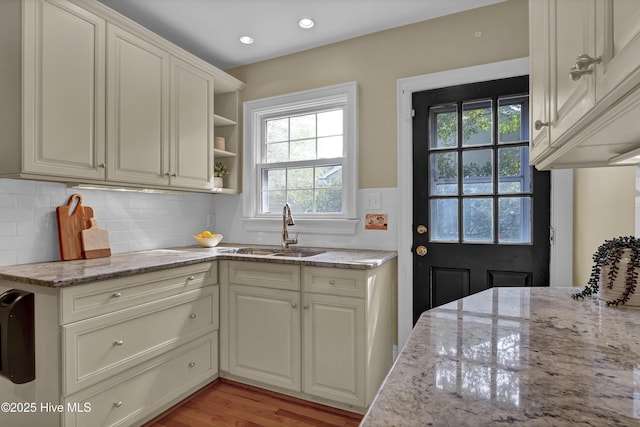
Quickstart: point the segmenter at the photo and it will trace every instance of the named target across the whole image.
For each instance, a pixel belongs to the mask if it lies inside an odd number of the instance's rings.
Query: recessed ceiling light
[[[315,26],[315,22],[313,19],[309,18],[301,18],[300,20],[299,18],[298,24],[301,28],[306,29],[310,29]]]
[[[239,39],[242,44],[249,45],[254,43],[254,41],[253,37],[244,35],[246,36],[241,36]]]

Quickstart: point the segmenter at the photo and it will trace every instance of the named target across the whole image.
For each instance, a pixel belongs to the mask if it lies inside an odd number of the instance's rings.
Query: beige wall
[[[360,115],[359,188],[397,187],[396,87],[398,79],[469,66],[528,56],[528,4],[526,0],[511,0],[503,3],[398,28],[226,71],[248,84],[243,96],[245,101],[356,80],[360,90],[359,111]],[[478,30],[483,32],[483,37],[475,38],[473,34]]]
[[[593,262],[591,257],[595,251],[605,240],[620,236],[633,235],[635,231],[635,166],[622,167],[579,169],[574,170],[574,252],[573,273],[575,286],[586,286],[589,278]]]

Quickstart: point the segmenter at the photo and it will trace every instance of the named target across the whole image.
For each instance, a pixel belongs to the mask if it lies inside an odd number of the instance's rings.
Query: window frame
[[[262,186],[261,167],[265,121],[272,118],[285,115],[289,116],[319,111],[337,107],[343,108],[344,113],[343,126],[342,199],[343,212],[339,214],[315,213],[295,213],[297,230],[333,234],[354,234],[357,221],[357,205],[356,201],[358,169],[357,155],[358,151],[358,86],[356,81],[250,101],[243,102],[243,180],[244,184],[243,199],[243,218],[245,222],[245,228],[251,231],[269,231],[274,228],[273,221],[281,221],[281,212],[261,213]],[[336,159],[322,159],[331,162]]]

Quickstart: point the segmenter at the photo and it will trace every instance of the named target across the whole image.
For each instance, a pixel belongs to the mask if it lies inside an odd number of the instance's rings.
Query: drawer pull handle
[[[123,403],[122,401],[117,401],[115,402],[114,402],[113,406],[117,408],[121,407]]]
[[[123,340],[118,340],[114,342],[114,345],[117,346],[121,346],[125,343],[124,342]]]
[[[188,366],[191,368],[195,367],[196,363],[195,365],[195,362],[190,362]]]
[[[196,279],[195,278],[192,274],[192,276],[188,276],[187,279],[188,281],[192,281]]]
[[[329,279],[329,284],[331,285],[335,285],[335,280],[331,279],[330,281]]]
[[[196,313],[192,314],[189,316],[191,319],[194,319],[198,316],[195,314]]]
[[[121,292],[115,292],[117,293],[113,293],[112,296],[114,298],[118,298],[122,296]]]

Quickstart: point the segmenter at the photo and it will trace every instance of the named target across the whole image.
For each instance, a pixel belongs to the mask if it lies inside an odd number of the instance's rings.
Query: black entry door
[[[549,286],[550,175],[529,166],[528,146],[529,126],[528,76],[517,77],[413,93],[414,120],[413,125],[413,207],[414,323],[423,311],[488,288],[498,286]]]

